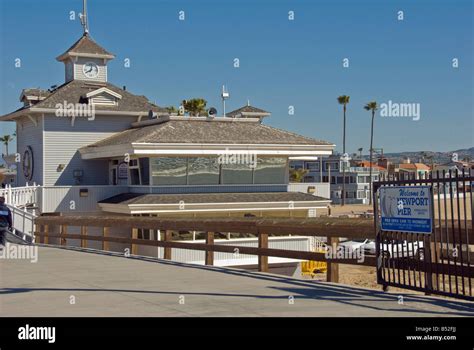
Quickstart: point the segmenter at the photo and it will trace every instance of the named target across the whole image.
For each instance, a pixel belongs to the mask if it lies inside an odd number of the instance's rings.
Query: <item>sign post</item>
[[[397,186],[393,187],[380,187],[379,191],[381,215],[381,231],[393,231],[415,233],[431,234],[433,227],[433,214],[432,207],[433,203],[432,190],[432,186]]]

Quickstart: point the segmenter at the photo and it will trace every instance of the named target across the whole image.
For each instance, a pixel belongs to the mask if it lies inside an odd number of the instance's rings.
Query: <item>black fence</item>
[[[397,174],[374,183],[374,204],[376,239],[377,277],[378,282],[386,289],[390,286],[420,291],[430,294],[435,294],[464,299],[473,300],[473,288],[474,268],[471,264],[474,240],[472,219],[473,215],[473,206],[472,187],[474,180],[472,169],[465,171],[437,171],[420,176],[415,173],[411,174]],[[379,188],[392,186],[429,186],[431,191],[432,205],[432,232],[428,234],[392,231],[385,231],[381,229],[380,194]]]

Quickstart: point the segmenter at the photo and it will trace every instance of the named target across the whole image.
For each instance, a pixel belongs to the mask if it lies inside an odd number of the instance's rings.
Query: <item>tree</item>
[[[362,148],[358,148],[359,156],[359,157],[362,161],[362,154],[363,148],[361,147]]]
[[[168,106],[167,108],[166,106],[166,111],[167,109],[168,113],[173,114],[178,114],[179,112],[179,110],[174,106]]]
[[[9,143],[13,141],[13,140],[12,136],[8,135],[4,135],[4,136],[0,138],[0,142],[1,142],[5,145],[6,149],[6,153],[7,157],[9,155],[9,151],[8,147]]]
[[[346,193],[345,189],[346,177],[346,167],[347,157],[348,159],[346,152],[346,115],[347,105],[349,102],[350,98],[351,97],[346,95],[342,95],[337,98],[339,104],[343,106],[343,156],[344,158],[342,163],[343,165],[343,180],[342,189],[341,202],[341,206],[344,206],[345,202]]]
[[[372,169],[373,163],[372,165],[373,159],[373,146],[374,124],[375,112],[378,108],[378,106],[376,101],[371,101],[364,106],[364,110],[371,111],[371,128],[370,145],[369,176],[370,180],[369,185],[369,205],[372,205]]]
[[[194,99],[187,100],[183,100],[183,106],[185,111],[189,113],[190,116],[196,116],[205,115],[207,114],[207,110],[206,108],[207,102],[205,99],[199,98],[192,98]]]
[[[290,169],[290,181],[299,183],[303,182],[304,178],[309,171],[306,169]]]

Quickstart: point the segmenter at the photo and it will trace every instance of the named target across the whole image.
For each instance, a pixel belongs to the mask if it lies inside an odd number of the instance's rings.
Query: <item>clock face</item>
[[[98,65],[93,62],[86,62],[83,67],[83,71],[84,75],[88,78],[95,78],[97,77],[99,73],[99,69]]]

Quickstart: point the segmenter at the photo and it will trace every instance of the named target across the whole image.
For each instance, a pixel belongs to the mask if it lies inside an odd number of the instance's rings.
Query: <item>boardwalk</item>
[[[403,304],[399,304],[399,295],[341,285],[288,278],[269,274],[250,273],[240,270],[182,264],[159,260],[131,258],[56,248],[39,247],[39,261],[35,264],[25,260],[0,260],[0,316],[7,316],[385,316],[389,317],[406,316],[474,316],[474,303],[415,295],[405,294]]]

